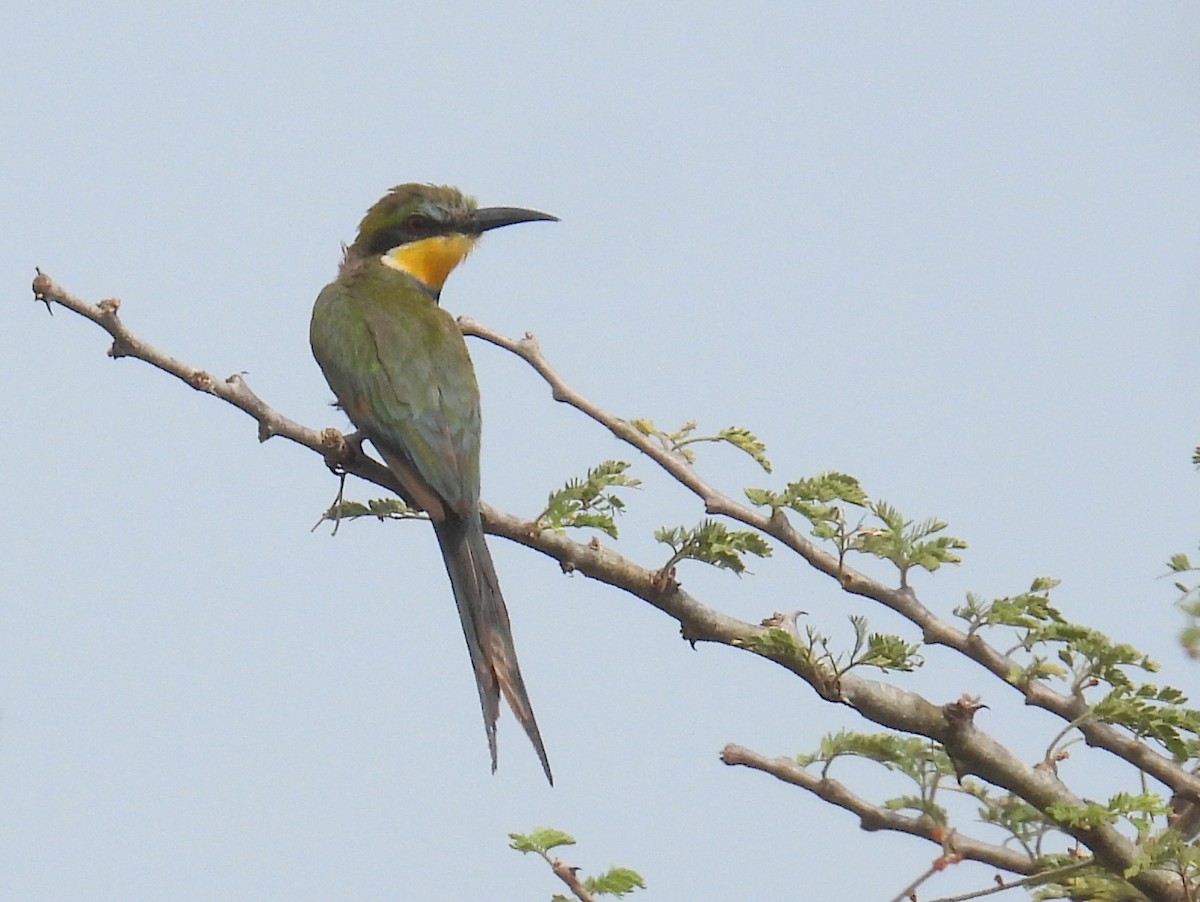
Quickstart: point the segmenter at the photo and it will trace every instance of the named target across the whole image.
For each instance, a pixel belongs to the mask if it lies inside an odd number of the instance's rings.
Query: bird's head
[[[479,208],[474,199],[451,187],[411,183],[395,187],[371,207],[360,224],[357,238],[347,250],[347,259],[363,259],[378,255],[386,265],[407,273],[420,281],[436,296],[450,273],[467,255],[483,232],[503,226],[530,221],[557,221],[557,217],[528,209],[505,207]]]

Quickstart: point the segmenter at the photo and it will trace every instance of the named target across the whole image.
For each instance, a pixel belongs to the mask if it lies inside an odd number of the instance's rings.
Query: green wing
[[[481,424],[478,387],[464,341],[453,318],[411,278],[370,259],[347,270],[321,292],[314,308],[309,336],[314,354],[345,413],[381,450],[401,457],[451,507],[460,511],[475,508],[479,494],[479,445]]]

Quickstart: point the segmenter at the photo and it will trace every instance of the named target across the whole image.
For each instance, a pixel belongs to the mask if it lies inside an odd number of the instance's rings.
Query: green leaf
[[[1032,593],[1047,593],[1061,584],[1061,580],[1049,577],[1038,577],[1033,580],[1029,591]]]
[[[788,506],[807,516],[807,511],[823,511],[831,502],[839,502],[859,507],[866,507],[870,500],[858,480],[852,476],[834,471],[825,471],[814,477],[803,479],[788,483],[784,495],[784,502]]]
[[[920,785],[928,785],[940,775],[954,773],[950,759],[941,748],[927,739],[886,732],[869,734],[850,731],[841,731],[823,736],[818,753],[796,757],[800,766],[808,766],[815,762],[830,763],[840,757],[853,757],[874,761],[888,769],[904,774]]]
[[[1059,584],[1058,580],[1042,577],[1034,580],[1030,591],[1016,596],[999,598],[986,602],[973,593],[967,593],[967,604],[954,609],[953,614],[969,622],[972,633],[985,626],[1007,626],[1030,631],[1039,629],[1050,624],[1067,623],[1061,613],[1050,604],[1049,591]]]
[[[906,642],[898,636],[873,632],[869,637],[866,647],[860,656],[856,656],[853,665],[872,666],[884,671],[893,670],[904,672],[912,672],[923,664],[923,659],[918,653],[920,645]]]
[[[619,898],[632,892],[636,889],[645,888],[646,884],[640,874],[628,868],[620,867],[613,867],[601,875],[586,878],[583,882],[584,888],[593,893],[614,895]]]
[[[1048,805],[1047,813],[1061,824],[1070,827],[1094,828],[1111,825],[1122,819],[1128,821],[1143,832],[1152,824],[1154,818],[1162,817],[1171,812],[1171,806],[1160,795],[1149,793],[1134,794],[1121,792],[1114,795],[1105,803],[1087,801],[1082,806],[1059,804]]]
[[[545,509],[536,519],[540,528],[558,530],[569,528],[593,528],[601,530],[614,539],[619,535],[614,517],[624,511],[625,505],[621,498],[609,490],[616,486],[634,488],[640,487],[640,481],[626,474],[630,464],[624,461],[608,460],[588,470],[586,478],[569,480],[564,487],[550,494]]]
[[[544,855],[554,848],[575,844],[574,838],[562,831],[552,828],[536,828],[528,834],[510,833],[510,847],[523,853],[534,852]]]
[[[379,520],[394,519],[427,519],[428,515],[421,511],[411,508],[401,499],[394,497],[370,499],[366,503],[354,501],[343,501],[336,503],[323,513],[318,523],[328,521],[336,523],[343,520],[354,520],[366,517],[373,517]]]
[[[1092,707],[1092,713],[1099,719],[1123,726],[1139,738],[1149,738],[1161,743],[1177,760],[1185,760],[1191,756],[1196,737],[1200,736],[1200,711],[1183,706],[1187,699],[1181,691],[1169,686],[1158,687],[1150,684],[1135,686],[1127,682],[1116,686]]]
[[[949,822],[948,813],[944,808],[927,799],[917,795],[905,795],[886,800],[883,804],[886,809],[897,812],[912,811],[926,816],[935,823],[944,825]]]
[[[853,549],[890,561],[904,574],[915,565],[932,572],[936,570],[944,563],[959,563],[962,559],[956,552],[968,546],[960,539],[948,536],[929,537],[947,528],[948,524],[932,517],[920,522],[906,521],[896,508],[885,502],[870,502],[869,509],[884,525],[880,528],[861,528],[854,533]]]
[[[698,425],[693,420],[682,424],[679,429],[674,432],[669,432],[659,429],[651,420],[644,418],[638,418],[630,421],[631,425],[640,432],[650,438],[654,438],[665,450],[677,454],[689,463],[694,463],[694,455],[684,447],[688,442],[688,438]]]
[[[755,506],[760,506],[783,507],[782,496],[778,494],[765,489],[753,488],[745,488],[744,492],[748,500]]]
[[[766,447],[758,438],[747,429],[740,427],[728,427],[718,432],[718,438],[731,444],[749,455],[769,474],[772,470],[772,465],[765,455]]]
[[[1191,571],[1195,569],[1186,554],[1179,553],[1174,555],[1168,560],[1167,565],[1170,570],[1174,572],[1180,572]]]
[[[695,455],[687,446],[702,442],[727,443],[747,453],[767,472],[771,472],[771,464],[765,455],[766,447],[754,434],[744,427],[728,427],[713,435],[693,435],[698,426],[694,420],[686,422],[673,432],[659,429],[650,419],[637,418],[629,421],[632,426],[643,435],[656,439],[665,450],[680,456],[689,463],[694,463]]]
[[[1060,824],[1069,828],[1082,828],[1095,829],[1113,824],[1117,819],[1116,813],[1109,810],[1107,806],[1091,800],[1081,805],[1059,803],[1052,803],[1046,807],[1047,814]]]
[[[692,559],[740,574],[745,571],[743,556],[749,554],[762,558],[771,556],[772,548],[759,533],[749,530],[731,530],[722,523],[711,519],[705,519],[695,528],[678,527],[658,529],[655,533],[656,540],[671,547],[674,553],[664,570],[685,559]]]
[[[762,633],[751,636],[743,640],[735,640],[735,644],[746,649],[767,657],[783,660],[798,659],[808,656],[808,651],[802,647],[795,636],[787,630],[776,626],[766,628]]]
[[[848,531],[843,506],[865,508],[870,501],[856,478],[843,473],[828,471],[813,477],[789,482],[782,493],[760,488],[744,489],[748,501],[757,506],[768,506],[774,509],[788,508],[797,512],[810,521],[812,535],[818,539],[836,541],[840,553],[845,553]]]

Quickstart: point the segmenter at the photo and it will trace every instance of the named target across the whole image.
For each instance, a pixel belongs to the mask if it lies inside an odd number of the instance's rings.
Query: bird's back
[[[344,265],[339,277],[320,293],[313,310],[309,336],[313,353],[346,414],[382,451],[403,456],[444,502],[454,509],[470,509],[478,502],[480,409],[478,387],[466,346],[455,320],[411,277],[372,259]]]

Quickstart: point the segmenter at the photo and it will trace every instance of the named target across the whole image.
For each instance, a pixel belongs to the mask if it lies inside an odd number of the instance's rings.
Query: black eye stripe
[[[418,212],[408,215],[400,224],[380,230],[373,235],[367,249],[369,253],[382,254],[401,245],[441,233],[440,224],[435,220]]]
[[[394,227],[380,230],[373,235],[368,248],[368,252],[374,254],[382,254],[411,240],[411,236],[402,228]]]

